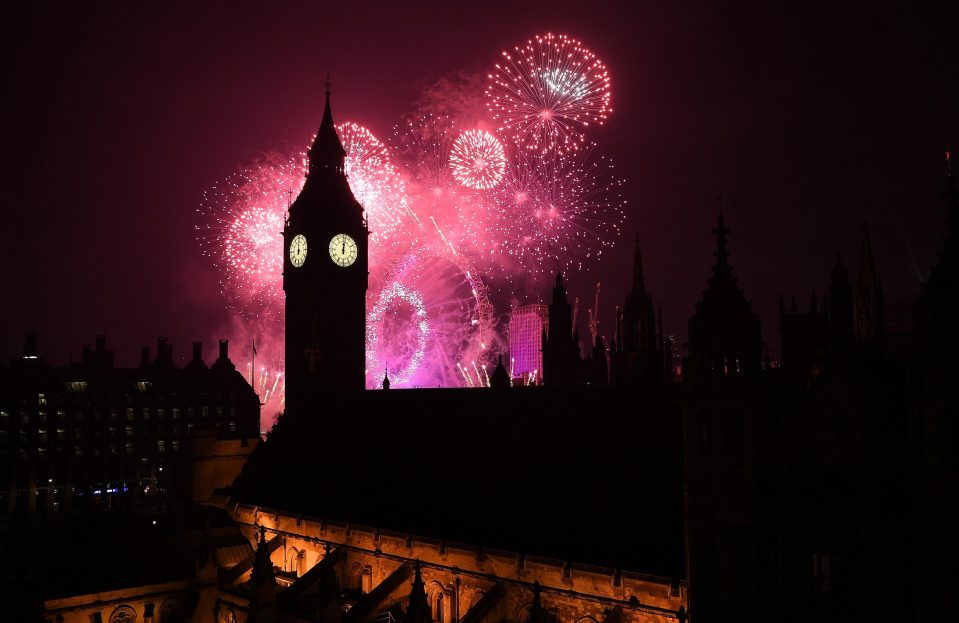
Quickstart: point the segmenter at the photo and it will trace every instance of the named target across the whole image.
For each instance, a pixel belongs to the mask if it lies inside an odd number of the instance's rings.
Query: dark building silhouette
[[[658,390],[665,380],[666,356],[664,352],[661,319],[658,327],[651,293],[646,289],[640,242],[638,235],[635,242],[632,286],[622,307],[617,313],[616,331],[612,356],[613,366],[613,382],[619,386],[642,388],[649,390]]]
[[[565,387],[583,384],[582,373],[582,361],[580,352],[578,328],[573,326],[572,313],[562,275],[558,273],[556,279],[549,310],[548,330],[544,332],[542,338],[543,360],[543,384],[552,387]]]
[[[609,375],[609,355],[603,337],[597,333],[594,343],[591,345],[592,349],[592,353],[589,360],[583,362],[587,369],[587,384],[601,387],[609,385],[610,380]]]
[[[884,332],[884,300],[881,283],[875,268],[868,226],[864,224],[860,268],[855,285],[853,304],[855,337],[858,346],[865,348],[876,348],[880,346],[880,342]]]
[[[724,267],[726,228],[719,223],[716,266],[710,288],[725,282],[727,295],[706,306],[708,291],[690,323],[689,357],[683,398],[686,436],[686,515],[691,621],[733,621],[763,619],[790,621],[936,621],[953,616],[959,573],[951,562],[959,552],[953,520],[959,509],[959,448],[956,444],[959,403],[959,204],[954,177],[949,169],[945,194],[948,216],[943,251],[921,293],[901,299],[915,302],[912,323],[899,299],[887,305],[873,260],[868,230],[864,230],[860,264],[854,286],[838,257],[821,308],[813,298],[807,313],[781,304],[782,365],[775,369],[760,366],[758,332],[741,330],[753,326],[745,299],[735,293]],[[895,333],[890,334],[887,325],[890,309],[895,313]]]
[[[752,310],[751,303],[747,300],[734,275],[729,260],[730,253],[727,247],[727,237],[731,230],[726,227],[723,215],[720,210],[717,226],[713,231],[716,237],[715,263],[706,289],[696,307],[696,314],[689,320],[688,337],[688,357],[684,365],[684,376],[695,390],[705,390],[719,382],[726,383],[733,380],[753,381],[760,371],[763,342],[759,317]]]
[[[793,296],[788,311],[781,294],[779,304],[781,357],[780,366],[792,379],[798,382],[814,379],[821,371],[823,360],[827,349],[828,321],[825,301],[820,309],[814,290],[811,296],[808,311],[800,311]]]
[[[201,343],[193,343],[193,358],[184,369],[174,366],[171,347],[165,338],[157,339],[157,356],[151,360],[146,346],[139,367],[129,369],[113,368],[113,352],[107,349],[105,336],[97,336],[94,348],[84,346],[82,362],[61,367],[50,367],[38,353],[35,335],[28,335],[23,352],[0,376],[0,518],[18,514],[48,514],[122,504],[128,505],[144,499],[191,498],[193,491],[194,441],[198,434],[209,432],[221,439],[258,439],[260,407],[257,396],[229,359],[227,341],[221,341],[218,359],[209,368],[203,361]]]
[[[322,122],[308,154],[309,166],[304,188],[292,205],[283,232],[285,247],[283,282],[286,299],[286,354],[285,363],[287,412],[310,408],[318,394],[340,391],[359,391],[365,389],[365,302],[368,283],[368,231],[362,208],[351,191],[345,172],[345,151],[336,133],[330,106],[330,90],[327,84],[325,107]]]
[[[830,352],[835,356],[841,353],[849,353],[854,341],[854,326],[853,295],[848,272],[842,262],[840,255],[837,253],[836,263],[831,271],[825,304],[827,321],[827,343]]]

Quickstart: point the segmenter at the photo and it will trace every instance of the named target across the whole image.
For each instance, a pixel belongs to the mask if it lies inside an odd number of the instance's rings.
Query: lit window
[[[157,453],[160,454],[164,454],[165,452],[165,440],[161,440],[163,439],[157,441]]]

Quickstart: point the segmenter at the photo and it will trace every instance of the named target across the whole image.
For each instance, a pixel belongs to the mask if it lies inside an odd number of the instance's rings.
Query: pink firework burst
[[[202,252],[221,270],[220,280],[223,291],[231,305],[245,318],[282,317],[282,271],[283,255],[281,230],[288,205],[302,189],[304,164],[301,156],[285,156],[271,152],[205,191],[198,211],[202,222],[195,227]]]
[[[492,133],[483,130],[476,129],[463,132],[454,140],[450,156],[450,165],[455,179],[465,186],[475,189],[492,189],[502,180],[506,166],[505,152],[501,143]]]
[[[512,132],[518,144],[531,150],[567,152],[579,149],[585,141],[583,130],[592,123],[602,124],[610,112],[611,89],[608,70],[600,60],[577,40],[563,35],[546,34],[529,40],[524,47],[516,46],[512,52],[503,51],[503,59],[488,76],[490,81],[486,92],[489,110],[506,131]]]
[[[406,122],[396,127],[390,145],[393,156],[406,180],[407,202],[419,232],[426,231],[431,237],[433,231],[441,228],[457,249],[466,250],[473,244],[484,244],[482,236],[486,228],[487,210],[482,192],[458,183],[451,162],[455,133],[451,120],[441,116],[426,115]]]
[[[387,148],[366,127],[350,122],[337,125],[337,132],[346,152],[346,170],[350,186],[356,198],[363,207],[371,232],[371,261],[375,263],[382,258],[388,257],[394,246],[403,246],[404,240],[397,240],[397,232],[402,233],[409,224],[411,216],[406,204],[404,181],[391,161]]]
[[[589,143],[576,152],[561,156],[555,153],[549,155],[531,154],[520,149],[515,150],[502,183],[491,193],[492,205],[496,218],[488,239],[496,241],[500,264],[513,271],[518,267],[527,272],[549,272],[583,267],[584,261],[600,256],[603,250],[613,246],[625,217],[626,201],[621,192],[623,181],[615,175],[612,162],[608,158],[594,155],[594,143]]]

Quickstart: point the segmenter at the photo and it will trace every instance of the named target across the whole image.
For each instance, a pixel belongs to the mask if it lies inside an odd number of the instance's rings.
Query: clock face
[[[291,263],[294,267],[300,267],[304,264],[307,254],[307,242],[305,236],[301,234],[297,234],[290,243],[289,255]]]
[[[331,239],[329,250],[330,256],[334,263],[342,267],[347,267],[353,264],[357,257],[357,246],[354,240],[348,234],[338,234]]]

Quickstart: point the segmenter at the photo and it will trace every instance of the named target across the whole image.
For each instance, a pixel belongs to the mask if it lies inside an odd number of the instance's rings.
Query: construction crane
[[[594,303],[594,307],[589,312],[589,326],[592,342],[594,344],[595,344],[598,332],[599,318],[600,300],[601,282],[597,282],[596,287]]]
[[[573,309],[571,329],[573,333],[575,333],[579,307],[579,299],[577,296],[574,300],[574,305]]]

